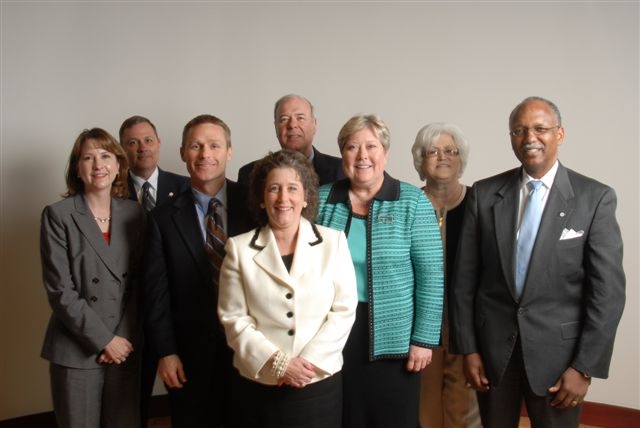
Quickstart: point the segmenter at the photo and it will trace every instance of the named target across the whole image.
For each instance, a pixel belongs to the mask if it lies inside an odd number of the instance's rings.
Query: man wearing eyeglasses
[[[558,161],[558,148],[565,141],[560,112],[553,102],[538,97],[529,97],[516,106],[509,119],[512,149],[522,166],[474,183],[469,196],[461,233],[457,261],[450,293],[451,344],[454,352],[464,354],[464,370],[468,387],[476,389],[484,428],[517,428],[523,399],[532,425],[553,428],[578,427],[582,405],[592,377],[607,378],[616,331],[625,303],[625,277],[622,266],[622,243],[620,230],[615,217],[616,195],[612,188],[567,168]]]

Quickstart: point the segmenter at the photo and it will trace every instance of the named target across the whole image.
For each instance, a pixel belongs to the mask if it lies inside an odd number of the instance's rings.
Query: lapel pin
[[[564,217],[565,216],[565,212],[560,212],[559,215],[560,217]]]

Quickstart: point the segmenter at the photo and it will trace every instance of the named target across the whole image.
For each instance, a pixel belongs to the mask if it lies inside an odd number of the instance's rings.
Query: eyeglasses
[[[424,156],[429,158],[438,157],[441,153],[443,156],[450,157],[454,157],[459,155],[459,150],[454,148],[438,149],[440,148],[432,148],[424,151]]]
[[[520,137],[526,135],[530,130],[534,135],[538,136],[543,135],[556,128],[560,128],[560,126],[547,127],[539,126],[535,126],[530,128],[524,127],[516,128],[510,131],[509,134],[514,137]]]

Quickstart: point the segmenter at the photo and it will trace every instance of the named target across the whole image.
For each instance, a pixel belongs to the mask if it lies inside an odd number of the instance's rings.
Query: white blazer
[[[285,268],[271,228],[266,226],[257,231],[248,232],[228,239],[225,249],[227,253],[220,270],[218,312],[229,345],[234,351],[234,365],[244,377],[264,384],[275,385],[277,380],[264,365],[278,349],[292,357],[301,356],[321,370],[311,382],[323,379],[342,369],[342,351],[354,322],[357,303],[357,289],[354,268],[344,232],[321,226],[316,226],[301,218],[296,247],[290,272]]]

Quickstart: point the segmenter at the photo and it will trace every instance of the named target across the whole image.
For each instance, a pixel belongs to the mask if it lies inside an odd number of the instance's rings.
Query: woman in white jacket
[[[282,150],[268,155],[255,164],[251,177],[249,205],[256,215],[260,227],[253,231],[228,239],[225,247],[226,255],[221,269],[218,311],[229,345],[234,350],[234,364],[240,374],[231,391],[235,427],[339,427],[341,423],[342,393],[342,351],[355,318],[357,295],[354,269],[344,233],[314,224],[318,203],[317,176],[308,160],[298,152]]]

